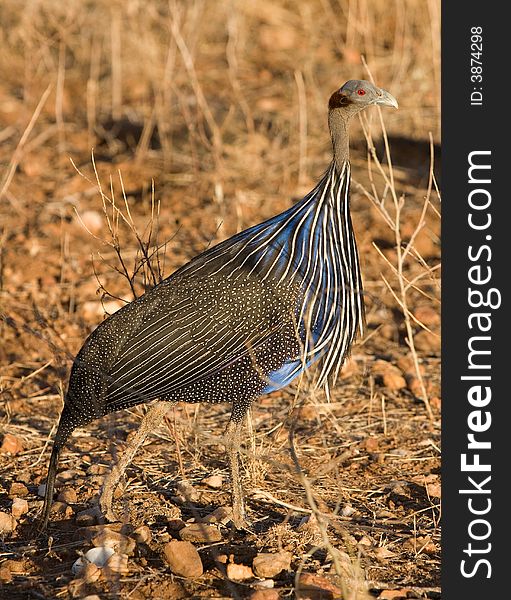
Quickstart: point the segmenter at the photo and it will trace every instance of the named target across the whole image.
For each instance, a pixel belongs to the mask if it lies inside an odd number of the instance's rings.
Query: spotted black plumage
[[[50,462],[42,524],[47,522],[59,451],[74,429],[106,414],[155,399],[191,402],[232,402],[232,422],[241,423],[252,401],[259,396],[286,386],[312,364],[317,363],[319,386],[334,380],[355,338],[363,329],[362,284],[357,250],[349,210],[350,165],[348,158],[347,122],[351,116],[369,104],[398,105],[391,95],[363,81],[350,81],[331,96],[329,120],[335,158],[319,183],[305,198],[283,213],[236,235],[199,255],[158,285],[102,322],[89,337],[75,359]]]

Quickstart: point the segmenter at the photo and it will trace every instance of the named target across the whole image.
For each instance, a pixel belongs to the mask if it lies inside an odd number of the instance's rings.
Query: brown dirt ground
[[[73,1],[65,8],[46,2],[22,16],[14,1],[4,5],[0,93],[2,193],[0,200],[0,445],[0,510],[10,515],[13,498],[24,496],[30,510],[18,518],[14,532],[0,534],[0,597],[5,598],[72,598],[96,594],[101,598],[245,598],[257,591],[257,580],[230,581],[221,559],[250,566],[257,552],[291,551],[291,569],[273,579],[280,598],[339,598],[340,591],[299,592],[299,573],[316,573],[339,590],[347,583],[335,571],[331,547],[344,551],[372,598],[440,598],[440,529],[439,238],[438,199],[433,190],[422,227],[403,265],[403,277],[414,284],[407,294],[419,364],[431,410],[429,414],[413,365],[402,309],[383,278],[397,291],[395,236],[365,192],[383,196],[392,216],[392,200],[375,168],[369,173],[366,146],[359,122],[353,128],[352,214],[360,249],[366,293],[367,328],[330,395],[314,390],[313,374],[299,385],[263,398],[252,407],[244,452],[244,481],[252,532],[237,532],[222,524],[220,543],[197,543],[205,574],[192,580],[172,575],[163,559],[163,546],[177,535],[180,521],[196,521],[229,502],[228,474],[221,440],[230,406],[180,405],[170,410],[165,423],[147,441],[128,470],[126,487],[116,502],[127,534],[143,523],[151,528],[151,542],[138,544],[125,572],[85,585],[71,574],[71,564],[92,545],[81,528],[97,522],[85,512],[96,504],[103,477],[141,418],[143,408],[113,414],[75,433],[61,459],[57,490],[74,489],[77,501],[58,505],[47,536],[38,536],[33,527],[42,503],[37,487],[45,481],[48,456],[72,359],[95,325],[133,296],[112,245],[91,162],[92,146],[102,188],[122,203],[120,172],[133,221],[152,248],[166,240],[159,253],[160,267],[166,275],[209,245],[284,209],[311,187],[329,163],[329,143],[326,128],[326,101],[330,92],[347,78],[366,77],[359,56],[364,52],[376,80],[398,97],[401,111],[386,113],[397,192],[404,200],[399,230],[405,246],[421,220],[430,174],[429,132],[438,136],[438,106],[435,35],[435,3],[408,2],[404,13],[386,3],[343,2],[284,2],[220,3],[211,10],[202,2],[179,4],[130,2],[129,7],[96,1],[88,13]],[[118,240],[129,274],[141,263],[135,235],[121,221]],[[49,81],[52,89],[25,142],[17,146]],[[312,501],[324,517],[327,540],[310,518]],[[153,180],[159,230],[149,232]],[[371,116],[377,156],[384,156],[376,115]],[[210,489],[202,480],[215,473],[224,476],[220,489]],[[183,480],[194,486],[191,501],[178,492]],[[144,290],[144,269],[132,282],[136,294]],[[302,471],[299,475],[289,450],[292,441]],[[114,92],[121,72],[122,92]]]

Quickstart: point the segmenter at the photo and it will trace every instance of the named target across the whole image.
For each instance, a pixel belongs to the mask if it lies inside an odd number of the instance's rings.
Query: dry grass
[[[200,547],[207,573],[197,581],[169,580],[160,552],[170,533],[168,518],[194,518],[228,502],[227,486],[213,491],[200,483],[208,474],[225,472],[221,435],[229,409],[225,406],[177,406],[135,460],[124,498],[132,523],[149,523],[154,541],[130,559],[130,574],[88,586],[103,598],[245,597],[254,591],[252,584],[230,582],[215,557],[223,553],[249,565],[255,552],[286,549],[293,553],[292,571],[274,582],[283,598],[299,593],[301,572],[319,573],[352,599],[377,596],[384,589],[399,589],[410,597],[439,598],[439,243],[438,142],[439,134],[439,2],[356,0],[181,2],[42,0],[25,5],[5,0],[0,8],[0,141],[0,337],[1,428],[24,445],[17,454],[0,453],[1,511],[10,512],[12,482],[26,482],[30,511],[20,519],[15,533],[3,537],[0,557],[19,564],[10,581],[0,563],[0,574],[10,595],[65,598],[81,593],[72,582],[70,565],[87,544],[73,538],[74,516],[54,516],[53,540],[33,539],[29,526],[41,505],[35,492],[45,476],[48,451],[71,361],[86,335],[101,319],[209,245],[286,208],[313,186],[330,161],[325,102],[332,90],[347,79],[369,77],[364,60],[376,82],[399,99],[399,112],[368,112],[352,129],[353,164],[352,213],[362,259],[369,329],[331,393],[315,391],[307,376],[295,387],[262,399],[253,407],[244,455],[248,501],[257,534],[225,534],[221,545]],[[63,457],[61,469],[75,472],[67,484],[78,492],[74,513],[90,507],[119,443],[136,427],[142,409],[109,416],[76,434]],[[194,503],[176,501],[176,483],[186,478],[199,494]]]

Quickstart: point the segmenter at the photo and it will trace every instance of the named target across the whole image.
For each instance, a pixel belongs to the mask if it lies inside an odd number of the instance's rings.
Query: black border
[[[443,265],[442,316],[442,470],[443,474],[442,505],[442,597],[449,599],[478,600],[511,597],[507,575],[511,568],[504,567],[511,542],[509,521],[505,510],[510,503],[506,485],[511,482],[509,462],[511,435],[509,383],[506,390],[506,370],[511,373],[511,365],[508,366],[510,326],[508,322],[506,285],[510,269],[508,265],[510,232],[507,217],[511,208],[510,179],[504,189],[507,174],[511,173],[509,111],[509,44],[511,33],[505,13],[506,3],[444,0],[442,7],[442,258]],[[459,378],[467,372],[467,346],[469,337],[468,270],[472,264],[467,255],[468,244],[481,245],[487,234],[491,235],[491,286],[501,290],[502,303],[499,309],[491,310],[491,377],[492,399],[486,410],[491,411],[492,425],[485,435],[492,443],[491,450],[481,451],[481,460],[491,462],[491,510],[485,517],[491,525],[491,551],[480,555],[491,563],[491,577],[487,579],[488,569],[481,564],[473,577],[463,577],[459,564],[465,557],[474,567],[477,557],[462,552],[470,540],[467,527],[473,517],[467,506],[468,496],[460,494],[458,490],[467,488],[467,474],[461,471],[461,454],[467,451],[468,415],[472,409],[467,400],[468,385]],[[472,231],[468,224],[468,197],[471,187],[468,183],[468,154],[475,150],[491,150],[491,185],[484,186],[491,192],[492,225],[484,233]],[[470,106],[470,93],[480,84],[471,81],[471,27],[482,26],[483,46],[483,106]]]

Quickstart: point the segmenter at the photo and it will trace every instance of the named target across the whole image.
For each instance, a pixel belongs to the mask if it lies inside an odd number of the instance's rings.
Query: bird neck
[[[332,141],[333,151],[333,159],[339,173],[341,173],[345,163],[349,162],[349,116],[344,114],[344,111],[338,109],[329,111],[329,127]]]

